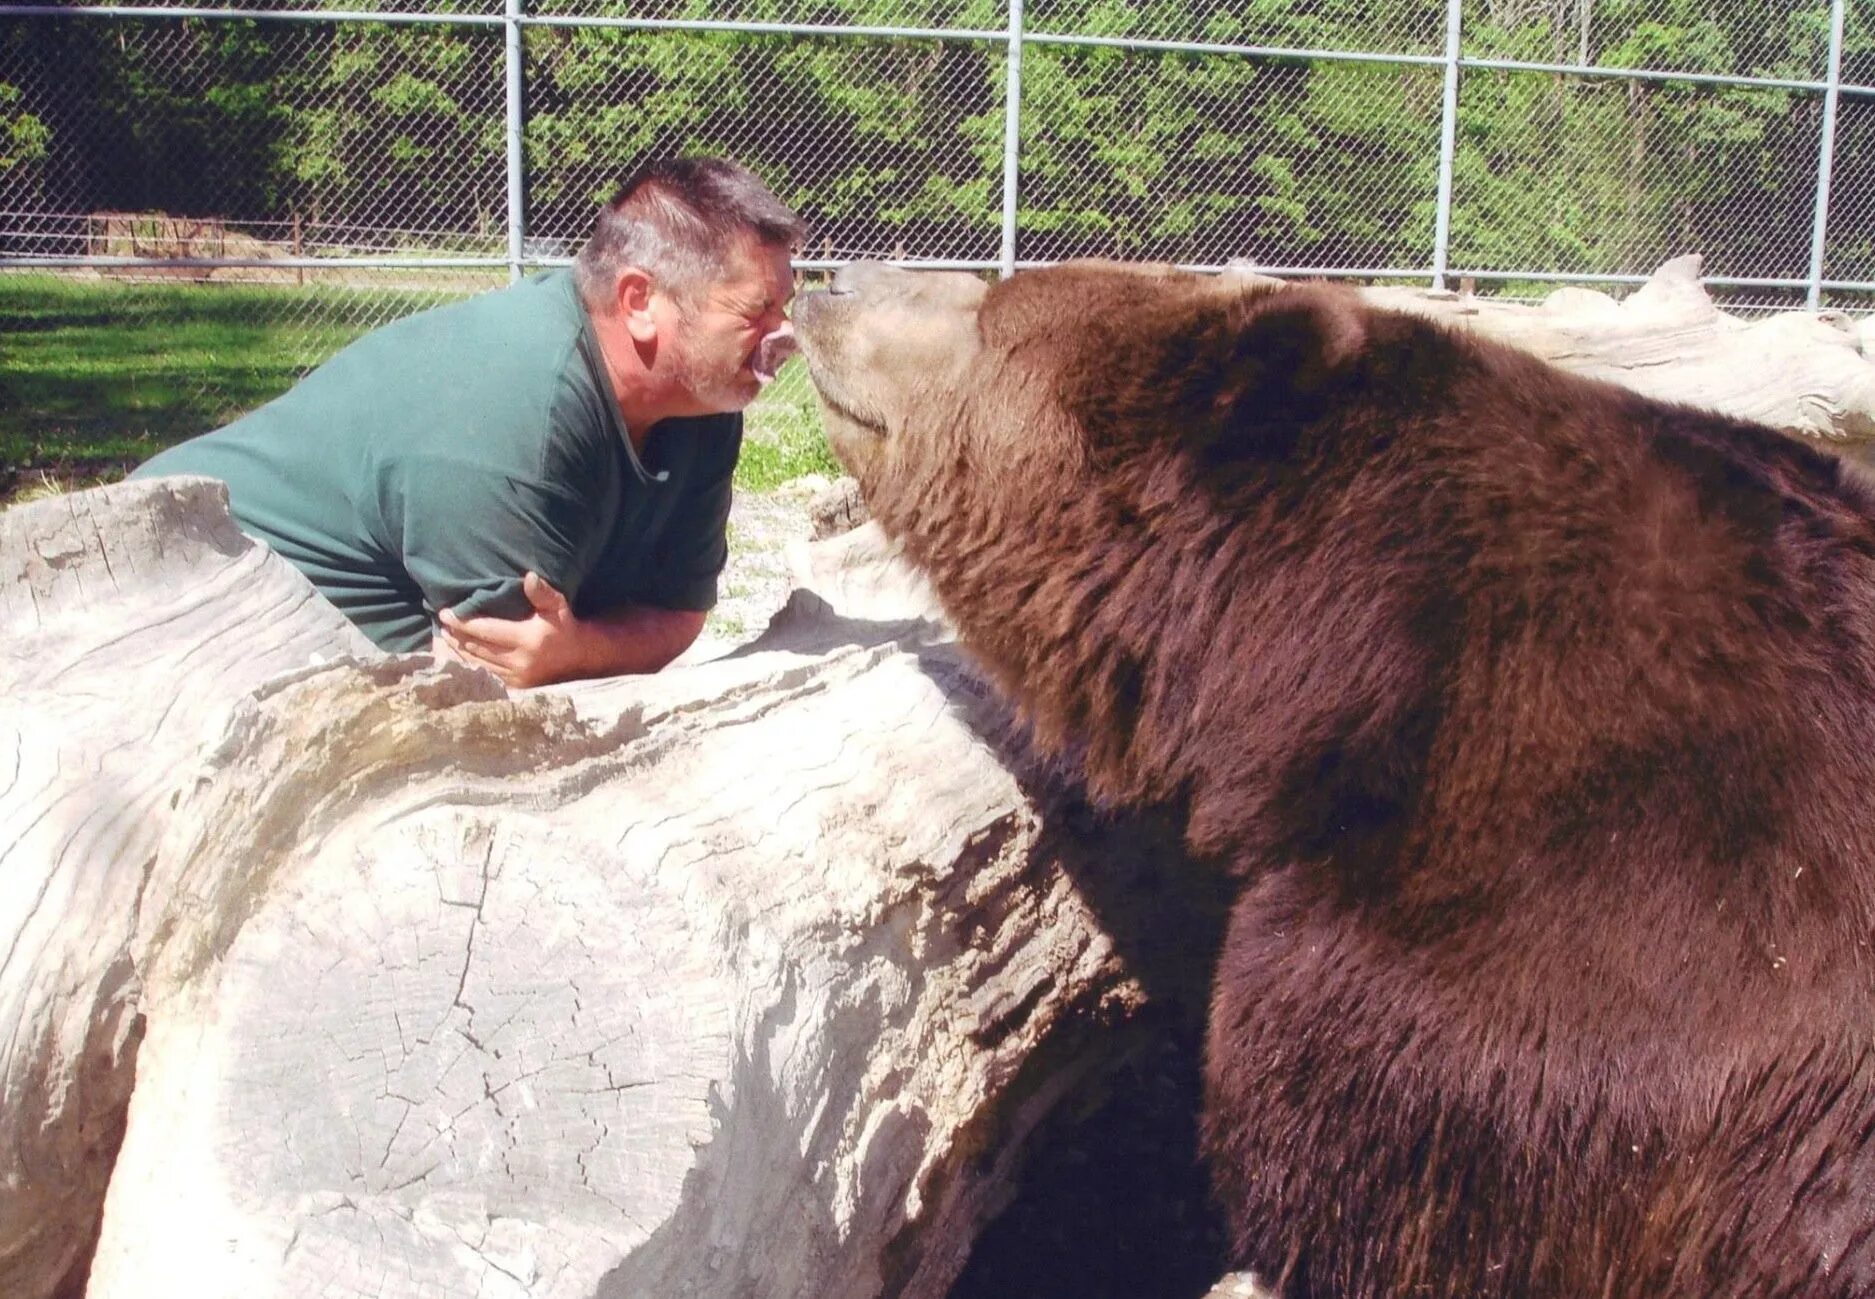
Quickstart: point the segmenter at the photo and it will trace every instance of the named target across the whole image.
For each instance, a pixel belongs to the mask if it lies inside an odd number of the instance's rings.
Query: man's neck
[[[635,451],[642,451],[649,432],[657,423],[675,413],[673,395],[662,391],[663,386],[652,373],[646,359],[618,316],[598,313],[587,309],[612,393]]]

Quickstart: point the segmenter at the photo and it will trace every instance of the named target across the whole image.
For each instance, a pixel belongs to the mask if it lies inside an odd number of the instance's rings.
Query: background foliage
[[[501,30],[491,26],[316,24],[166,18],[159,22],[28,20],[0,23],[0,207],[18,211],[152,210],[262,224],[299,221],[305,246],[500,249],[506,227]],[[1276,266],[1423,267],[1431,262],[1442,79],[1439,66],[1335,62],[1038,42],[1025,52],[1019,226],[1025,260],[1092,254],[1214,262],[1239,254]],[[810,218],[826,253],[994,258],[1000,226],[1005,51],[995,42],[534,26],[525,34],[528,228],[549,252],[564,251],[634,159],[681,149],[741,155]],[[1679,251],[1702,250],[1713,274],[1792,277],[1807,268],[1823,99],[1813,91],[1467,68],[1461,84],[1452,229],[1453,267],[1632,273]],[[1715,5],[1703,0],[1469,0],[1463,33],[1466,57],[1802,80],[1824,76],[1829,11],[1821,0]],[[1032,31],[1436,56],[1443,50],[1443,0],[1034,0]],[[1875,274],[1875,199],[1860,187],[1875,158],[1874,100],[1847,96],[1838,133],[1830,277],[1857,279]],[[996,0],[740,0],[731,16],[745,20],[995,30],[1008,21]],[[1875,34],[1856,3],[1849,28],[1846,76],[1875,68]],[[725,6],[698,1],[658,7],[659,16],[723,17]]]

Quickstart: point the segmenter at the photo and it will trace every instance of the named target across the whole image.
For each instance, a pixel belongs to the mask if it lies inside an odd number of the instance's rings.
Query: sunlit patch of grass
[[[797,360],[788,363],[745,414],[745,438],[736,473],[736,487],[751,491],[765,491],[809,474],[839,476],[843,471],[828,447],[805,365]]]
[[[73,488],[59,478],[42,471],[15,488],[12,498],[13,503],[23,504],[35,501],[57,498],[66,494]]]
[[[92,459],[142,453],[215,427],[277,396],[308,370],[369,327],[370,320],[398,313],[379,291],[234,285],[182,286],[81,281],[52,275],[0,275],[0,443],[10,458],[29,445],[44,459]]]

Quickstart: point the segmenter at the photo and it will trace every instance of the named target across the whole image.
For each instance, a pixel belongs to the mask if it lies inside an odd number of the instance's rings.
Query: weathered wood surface
[[[169,814],[168,802],[245,691],[315,657],[369,651],[370,645],[292,570],[246,540],[227,517],[219,487],[200,484],[172,490],[116,489],[43,501],[0,513],[0,1295],[37,1296],[87,1250],[130,1082],[140,978],[131,945],[147,869]]]
[[[1080,849],[1053,829],[999,747],[1000,713],[909,596],[854,621],[803,593],[763,644],[729,659],[653,678],[510,696],[485,674],[372,653],[290,568],[232,531],[214,488],[171,480],[109,488],[7,513],[0,553],[8,567],[4,672],[13,773],[0,802],[0,941],[2,1294],[44,1296],[83,1254],[110,1176],[89,1294],[115,1296],[942,1295],[1005,1186],[1016,1139],[1113,1046],[1096,1022],[1123,1018],[1141,995],[1065,868]],[[127,1130],[112,1172],[111,1147],[128,1096]]]
[[[1842,312],[1784,312],[1750,319],[1727,314],[1715,304],[1701,281],[1701,257],[1691,254],[1665,262],[1645,284],[1620,300],[1596,290],[1571,287],[1557,290],[1536,306],[1482,296],[1394,287],[1365,287],[1360,293],[1376,305],[1415,312],[1500,339],[1573,371],[1614,382],[1653,397],[1704,407],[1858,450],[1875,439],[1875,321],[1858,321]],[[1246,264],[1232,268],[1238,276],[1255,276],[1254,268]]]

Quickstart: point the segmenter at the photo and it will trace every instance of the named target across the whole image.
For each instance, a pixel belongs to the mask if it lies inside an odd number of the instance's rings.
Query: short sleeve
[[[443,608],[453,608],[459,616],[525,617],[532,611],[521,588],[524,573],[534,571],[573,601],[593,564],[592,506],[567,490],[524,480],[483,466],[429,456],[405,456],[380,470],[380,513],[409,578],[421,589],[431,619]]]
[[[718,580],[727,560],[727,528],[733,492],[733,477],[744,432],[740,415],[725,417],[725,427],[699,433],[700,458],[671,516],[670,524],[658,543],[642,596],[643,602],[674,610],[707,611],[716,604]]]

